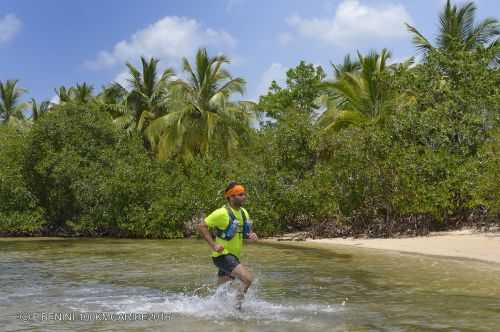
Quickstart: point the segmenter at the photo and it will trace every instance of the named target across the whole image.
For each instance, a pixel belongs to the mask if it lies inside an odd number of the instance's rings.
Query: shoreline
[[[438,256],[448,258],[470,259],[493,263],[500,264],[500,230],[496,229],[493,231],[480,231],[473,229],[463,229],[451,231],[433,232],[426,236],[387,238],[355,238],[351,237],[343,238],[321,238],[317,239],[307,238],[302,232],[296,233],[286,234],[280,237],[274,237],[264,238],[259,241],[266,242],[283,242],[289,244],[296,244],[302,246],[313,246],[317,244],[323,246],[346,246],[370,249],[393,251],[404,253]],[[17,240],[56,240],[79,239],[108,239],[114,237],[68,237],[46,236],[1,236],[0,241],[16,239]],[[161,240],[159,239],[141,239],[135,238],[135,240]],[[132,239],[130,238],[115,238],[118,239]]]
[[[479,232],[467,229],[462,230],[439,232],[433,232],[426,236],[395,238],[338,238],[306,239],[300,244],[311,245],[318,244],[335,246],[339,245],[370,249],[393,251],[416,254],[439,256],[449,258],[462,258],[500,264],[500,232]],[[273,238],[269,241],[278,241],[288,243],[297,243],[296,240],[285,240],[278,238]]]

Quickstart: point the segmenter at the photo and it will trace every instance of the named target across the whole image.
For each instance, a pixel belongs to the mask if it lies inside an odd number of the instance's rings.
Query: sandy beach
[[[307,239],[306,243],[316,243],[338,245],[345,245],[366,248],[378,249],[429,255],[474,259],[491,262],[500,263],[500,232],[494,232],[486,233],[469,230],[459,230],[461,231],[441,232],[432,232],[429,236],[419,237],[380,239],[357,238]]]

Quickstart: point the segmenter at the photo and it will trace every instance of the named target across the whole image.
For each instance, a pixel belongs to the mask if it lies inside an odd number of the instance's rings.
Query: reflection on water
[[[138,331],[146,330],[179,331],[476,331],[497,331],[500,324],[500,266],[468,260],[454,260],[345,247],[303,247],[292,245],[262,243],[249,245],[244,250],[243,262],[249,264],[257,279],[248,294],[242,312],[233,309],[237,284],[214,288],[216,270],[209,257],[209,250],[205,242],[194,240],[173,240],[169,241],[97,239],[5,239],[0,239],[0,331],[34,330],[41,331]],[[67,312],[168,313],[171,320],[125,321],[59,321],[34,319],[24,322],[15,316],[20,312]]]

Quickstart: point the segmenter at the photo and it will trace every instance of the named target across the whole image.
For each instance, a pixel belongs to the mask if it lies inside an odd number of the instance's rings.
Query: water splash
[[[157,303],[147,304],[133,308],[133,310],[140,311],[158,311],[174,313],[204,319],[235,319],[252,320],[257,319],[262,320],[285,321],[301,321],[304,317],[321,312],[325,313],[338,311],[338,308],[328,305],[309,304],[305,305],[301,304],[294,305],[286,304],[273,303],[258,299],[254,294],[250,293],[245,297],[242,311],[236,309],[236,290],[223,286],[218,288],[214,294],[206,297],[196,295],[176,294],[172,294],[166,297],[163,303]]]
[[[345,310],[340,304],[335,305],[292,303],[274,303],[263,300],[258,297],[258,285],[253,285],[246,294],[241,311],[236,309],[236,298],[238,282],[223,284],[217,288],[206,285],[189,292],[172,292],[166,291],[161,294],[137,294],[126,297],[117,296],[112,299],[108,297],[107,301],[101,303],[106,310],[118,312],[164,312],[192,318],[216,320],[258,320],[299,322],[316,315],[328,315]],[[85,299],[87,303],[91,299]]]

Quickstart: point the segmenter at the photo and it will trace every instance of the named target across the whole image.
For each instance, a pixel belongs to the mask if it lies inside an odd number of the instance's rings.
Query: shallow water
[[[0,244],[0,331],[221,331],[500,331],[500,265],[475,261],[439,258],[340,246],[327,248],[318,244],[316,248],[266,243],[245,246],[242,260],[254,272],[256,279],[245,300],[242,313],[232,309],[236,285],[227,285],[218,289],[214,287],[216,271],[210,260],[208,246],[200,240],[164,240],[70,239],[26,239],[2,238]],[[138,317],[142,313],[151,315]]]

